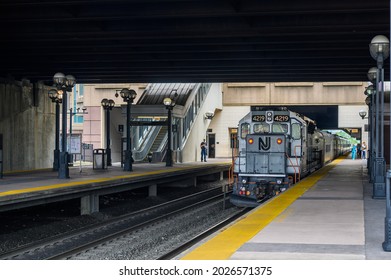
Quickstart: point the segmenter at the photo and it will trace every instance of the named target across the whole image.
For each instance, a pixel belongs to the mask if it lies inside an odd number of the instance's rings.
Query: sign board
[[[76,135],[72,134],[72,136],[68,136],[68,152],[71,154],[81,154],[81,150],[82,142],[81,135],[79,134]]]
[[[82,142],[82,135],[80,134],[72,134],[72,136],[68,135],[67,136],[67,149],[68,153],[73,154],[81,154]],[[60,137],[60,151],[62,151],[62,137]]]

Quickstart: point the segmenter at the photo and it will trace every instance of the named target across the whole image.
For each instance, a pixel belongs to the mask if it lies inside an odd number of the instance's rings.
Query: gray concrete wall
[[[28,81],[21,82],[12,80],[0,80],[0,134],[3,134],[3,151],[4,171],[14,171],[27,170],[52,167],[54,143],[55,117],[55,107],[47,95],[48,88],[39,83],[34,86]]]

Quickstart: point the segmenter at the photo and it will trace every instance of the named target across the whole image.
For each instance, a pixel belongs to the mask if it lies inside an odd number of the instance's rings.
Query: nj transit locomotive
[[[233,185],[233,192],[230,199],[233,204],[238,206],[253,207],[259,205],[260,201],[273,196],[285,190],[291,185],[315,170],[320,168],[326,163],[350,150],[350,140],[317,129],[314,121],[306,117],[291,111],[284,107],[276,108],[256,106],[251,106],[251,112],[240,120],[238,131],[238,155],[234,160],[234,167],[235,181]]]

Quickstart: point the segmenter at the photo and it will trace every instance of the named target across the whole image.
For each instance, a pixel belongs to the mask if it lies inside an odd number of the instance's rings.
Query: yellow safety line
[[[181,258],[183,260],[220,260],[229,259],[231,255],[237,251],[242,245],[253,237],[270,223],[298,198],[309,189],[314,186],[316,182],[329,172],[329,171],[344,159],[336,159],[336,160],[301,181],[291,188],[263,205],[257,208],[245,217],[219,233],[219,234]]]
[[[106,182],[121,179],[132,178],[142,176],[159,174],[163,173],[167,173],[184,170],[204,167],[205,165],[199,166],[185,166],[176,168],[162,169],[159,170],[140,173],[135,173],[126,175],[122,175],[110,177],[94,179],[89,180],[77,181],[70,182],[51,185],[41,186],[16,190],[12,190],[3,192],[0,192],[0,197],[25,193],[35,192],[48,190],[69,187],[73,187],[87,184],[98,183]],[[216,165],[214,164],[208,164],[211,165]]]

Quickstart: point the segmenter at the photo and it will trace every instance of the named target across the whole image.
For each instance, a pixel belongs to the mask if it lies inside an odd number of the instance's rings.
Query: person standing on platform
[[[361,148],[361,152],[362,156],[361,154],[362,159],[366,159],[366,153],[367,147],[365,142],[363,142]]]
[[[205,139],[201,142],[200,146],[201,148],[201,162],[208,162],[206,161],[207,149],[207,145]]]
[[[361,158],[361,145],[359,142],[356,147],[357,151],[356,152],[356,157],[357,159]]]
[[[352,161],[353,160],[357,159],[356,158],[357,149],[356,145],[353,145],[351,152]]]

